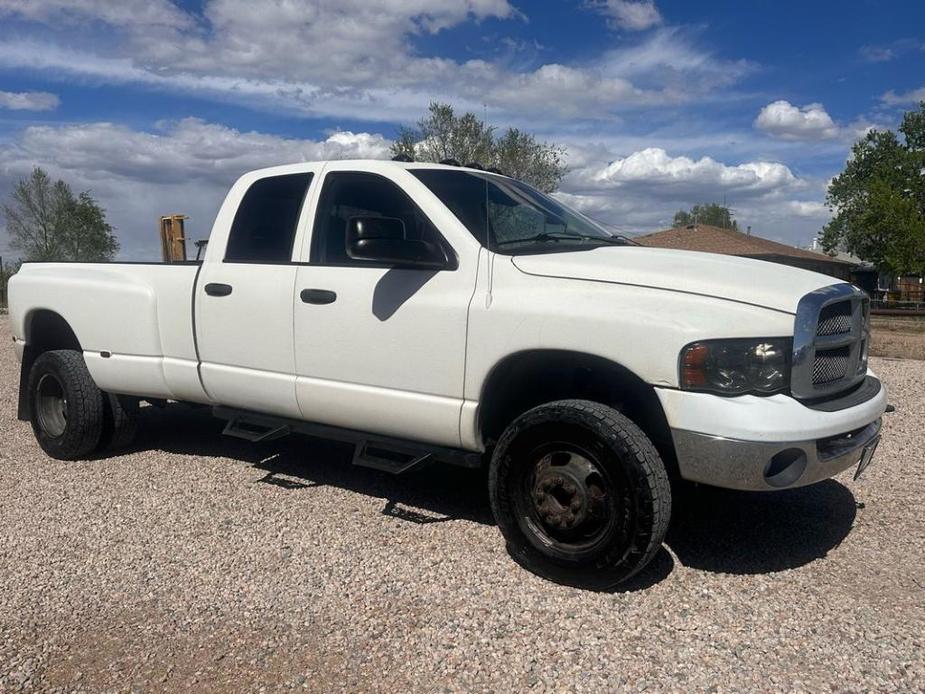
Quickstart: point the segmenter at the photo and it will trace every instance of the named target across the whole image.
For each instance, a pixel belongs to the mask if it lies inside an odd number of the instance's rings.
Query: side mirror
[[[347,255],[353,259],[389,264],[397,267],[438,269],[446,266],[447,260],[445,253],[437,246],[427,241],[407,239],[405,225],[401,219],[388,217],[350,217],[347,222],[346,241]]]

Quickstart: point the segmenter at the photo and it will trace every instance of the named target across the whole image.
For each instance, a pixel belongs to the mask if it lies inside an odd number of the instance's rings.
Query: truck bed
[[[208,400],[197,375],[198,359],[193,327],[193,292],[200,264],[196,262],[170,264],[158,263],[28,263],[24,264],[10,285],[11,320],[14,338],[20,344],[28,343],[30,327],[38,314],[65,316],[74,333],[80,336],[80,345],[93,378],[102,389],[119,393],[204,402]]]

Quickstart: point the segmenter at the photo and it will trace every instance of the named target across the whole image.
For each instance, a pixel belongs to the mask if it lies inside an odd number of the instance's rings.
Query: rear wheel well
[[[59,314],[51,310],[41,309],[34,312],[28,317],[25,328],[25,334],[26,344],[34,349],[39,353],[51,350],[71,350],[82,351],[81,346],[74,332],[66,320]]]
[[[40,309],[28,314],[25,323],[24,337],[26,344],[22,356],[18,410],[18,418],[24,420],[29,418],[29,395],[27,386],[32,365],[42,353],[53,350],[71,350],[82,352],[80,343],[70,325],[60,314],[48,309]]]
[[[496,366],[489,375],[481,393],[478,422],[483,442],[490,448],[512,421],[533,407],[557,400],[577,398],[602,403],[618,410],[640,427],[656,447],[670,473],[676,470],[674,447],[667,421],[655,390],[630,370],[613,361],[585,353],[561,350],[532,350],[511,355]]]

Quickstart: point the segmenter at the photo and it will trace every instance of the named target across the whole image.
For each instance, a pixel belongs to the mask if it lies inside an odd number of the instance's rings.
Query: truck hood
[[[511,261],[519,270],[530,275],[563,278],[628,285],[695,294],[755,305],[794,314],[800,298],[815,289],[842,282],[836,278],[766,261],[709,253],[631,246],[607,246],[581,251],[515,256]]]

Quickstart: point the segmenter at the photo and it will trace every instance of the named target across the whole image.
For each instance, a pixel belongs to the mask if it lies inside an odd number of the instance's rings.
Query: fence
[[[7,290],[6,286],[0,286],[0,313],[5,313],[7,309]]]
[[[902,316],[925,316],[925,301],[871,301],[871,310],[872,314]]]

